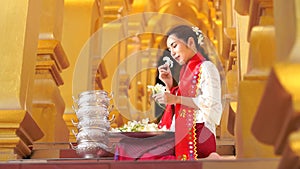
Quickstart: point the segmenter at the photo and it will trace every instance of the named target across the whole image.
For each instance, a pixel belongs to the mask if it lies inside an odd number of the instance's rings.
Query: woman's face
[[[170,52],[172,57],[181,65],[182,65],[188,62],[188,60],[194,56],[195,52],[182,40],[178,38],[174,35],[170,35],[167,39],[167,46]]]

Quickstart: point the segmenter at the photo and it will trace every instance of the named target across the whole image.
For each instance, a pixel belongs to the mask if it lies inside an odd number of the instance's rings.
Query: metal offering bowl
[[[108,131],[106,129],[98,127],[96,128],[85,127],[78,130],[80,131],[77,133],[74,132],[74,130],[72,130],[74,135],[76,136],[76,140],[78,141],[83,140],[87,140],[96,141],[103,140],[103,138],[107,138],[108,136]]]
[[[80,108],[77,110],[75,110],[76,115],[78,118],[87,117],[95,117],[93,116],[107,117],[109,115],[109,111],[105,108],[96,106],[88,106]]]
[[[78,146],[72,146],[72,147],[80,157],[87,158],[95,158],[103,156],[105,156],[106,153],[107,155],[107,149],[108,149],[107,145],[106,145],[102,143],[91,141],[85,141],[80,143],[76,145]]]
[[[109,130],[110,128],[110,123],[107,119],[103,118],[102,119],[94,118],[93,119],[84,117],[83,118],[82,117],[78,123],[76,123],[72,122],[74,126],[75,126],[79,129],[87,127],[98,128],[96,127],[107,129],[105,130]]]

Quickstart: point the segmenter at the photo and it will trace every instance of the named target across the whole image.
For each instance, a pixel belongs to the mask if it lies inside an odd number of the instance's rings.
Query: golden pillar
[[[0,30],[0,36],[2,37],[0,41],[0,56],[1,60],[0,67],[0,82],[1,86],[0,91],[0,160],[9,160],[22,158],[31,155],[31,149],[29,148],[33,143],[36,140],[40,139],[43,135],[42,131],[32,117],[30,108],[31,104],[33,86],[36,57],[36,52],[38,40],[38,31],[40,1],[36,0],[31,1],[27,0],[22,1],[13,0],[9,1],[1,1],[0,4],[3,8],[0,14],[0,19],[2,23],[2,27]]]
[[[69,130],[69,142],[77,142],[74,134],[70,131],[78,129],[72,124],[72,120],[76,121],[77,117],[72,108],[73,103],[72,96],[77,97],[77,94],[89,88],[88,84],[89,85],[93,85],[88,83],[89,77],[89,62],[88,57],[78,57],[83,54],[82,50],[87,48],[85,46],[88,41],[93,33],[98,29],[102,21],[99,17],[103,14],[103,5],[102,1],[98,0],[87,0],[83,1],[77,0],[64,0],[64,11],[62,16],[63,20],[62,34],[63,34],[61,43],[68,58],[70,65],[67,69],[62,72],[61,75],[64,80],[64,85],[60,86],[62,96],[65,102],[65,109],[63,117],[66,123]],[[77,64],[84,65],[77,70],[78,74],[76,74],[76,68]],[[88,54],[90,54],[90,50],[85,50]],[[101,82],[101,85],[106,85]],[[73,78],[75,73],[75,79]]]
[[[64,5],[64,0],[44,0],[42,3],[42,9],[41,13],[40,24],[38,48],[36,70],[34,84],[34,91],[32,105],[32,115],[45,134],[43,138],[34,143],[34,153],[32,158],[44,158],[59,157],[59,151],[63,148],[69,148],[68,139],[69,141],[69,131],[63,117],[65,107],[65,103],[60,93],[59,86],[65,84],[60,74],[62,70],[67,68],[69,64],[68,60],[61,44],[62,28],[62,17]],[[50,146],[59,143],[59,147]]]
[[[264,0],[262,1],[251,1],[249,11],[249,21],[248,30],[246,34],[250,46],[249,49],[249,55],[242,55],[242,51],[240,51],[238,57],[240,65],[240,71],[243,78],[239,84],[238,95],[238,103],[237,107],[235,133],[236,140],[237,158],[251,158],[255,157],[266,158],[272,158],[276,157],[273,150],[273,147],[260,142],[254,137],[251,128],[256,112],[260,104],[261,99],[265,90],[266,80],[272,66],[275,62],[275,53],[276,49],[275,40],[275,29],[273,25],[273,18],[272,11],[273,5],[271,0]],[[238,41],[239,45],[241,45],[241,41]],[[245,48],[238,47],[242,50]],[[242,32],[241,28],[239,31]]]
[[[274,152],[281,157],[278,169],[293,168],[299,168],[299,139],[300,101],[300,82],[299,78],[300,70],[299,58],[300,54],[299,48],[300,44],[299,37],[300,39],[300,2],[296,0],[290,1],[278,0],[274,0],[274,23],[276,35],[276,43],[277,47],[276,54],[276,63],[272,65],[272,68],[268,78],[264,94],[261,101],[252,127],[252,131],[255,137],[260,141],[274,147]],[[267,119],[271,119],[273,120],[266,125],[264,124]]]

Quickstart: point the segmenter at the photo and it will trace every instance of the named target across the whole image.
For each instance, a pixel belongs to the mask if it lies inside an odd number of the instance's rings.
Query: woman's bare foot
[[[212,153],[207,157],[204,159],[222,159],[222,158],[218,153],[214,152]]]

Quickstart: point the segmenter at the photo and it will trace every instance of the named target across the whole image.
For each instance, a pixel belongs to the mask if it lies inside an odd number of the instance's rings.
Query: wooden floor
[[[41,150],[37,151],[36,157],[39,156],[41,158],[31,159],[12,160],[4,162],[0,162],[0,169],[277,169],[280,159],[236,159],[234,154],[234,145],[232,141],[223,139],[222,141],[218,140],[217,143],[217,150],[221,155],[221,159],[202,159],[195,161],[158,161],[160,160],[152,161],[114,161],[112,156],[99,158],[95,158],[87,159],[78,157],[75,150],[72,149],[56,150],[55,147],[62,147],[65,145],[52,145],[53,149]],[[48,158],[52,156],[59,156],[59,158]]]
[[[234,159],[230,159],[208,160],[206,159],[194,161],[120,161],[116,161],[105,159],[85,159],[80,158],[76,159],[34,159],[14,160],[0,163],[0,168],[3,169],[276,169],[279,163],[279,159],[239,159],[241,160]]]
[[[10,160],[4,162],[0,162],[0,169],[195,169],[259,169],[277,169],[280,159],[236,159],[235,154],[234,141],[230,139],[217,139],[217,152],[221,155],[219,159],[202,159],[194,161],[158,161],[160,160],[152,161],[114,161],[112,156],[97,158],[92,158],[88,159],[84,158],[79,158],[75,150],[71,149],[72,148],[63,149],[63,147],[68,147],[69,143],[55,144],[51,145],[47,144],[43,145],[38,145],[39,150],[35,151],[31,159]]]

